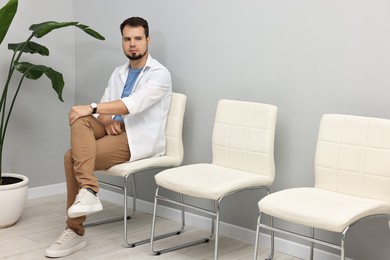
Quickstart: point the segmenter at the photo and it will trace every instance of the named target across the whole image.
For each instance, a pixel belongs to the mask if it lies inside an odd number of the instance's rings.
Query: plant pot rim
[[[24,175],[12,173],[2,173],[2,177],[11,177],[20,179],[23,181],[16,183],[12,184],[0,185],[0,191],[3,190],[15,189],[23,186],[27,185],[29,181],[28,177]]]

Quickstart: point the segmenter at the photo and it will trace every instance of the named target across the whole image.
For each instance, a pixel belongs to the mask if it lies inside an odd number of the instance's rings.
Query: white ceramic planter
[[[0,228],[3,228],[14,225],[17,222],[21,215],[25,206],[25,203],[27,199],[28,185],[29,180],[26,176],[18,174],[7,173],[3,173],[2,176],[5,177],[13,177],[18,178],[23,180],[19,182],[12,184],[4,185],[0,185]]]

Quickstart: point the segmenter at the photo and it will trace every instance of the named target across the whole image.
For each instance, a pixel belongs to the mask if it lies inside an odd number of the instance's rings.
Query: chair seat
[[[260,211],[277,218],[311,227],[323,229],[336,232],[341,232],[349,225],[362,218],[374,215],[383,214],[390,214],[390,203],[379,200],[365,198],[333,192],[316,188],[296,188],[288,189],[276,192],[269,195],[260,200],[258,204]]]
[[[172,167],[177,166],[181,164],[181,159],[175,156],[168,156],[164,155],[162,156],[142,159],[135,161],[127,162],[116,165],[102,172],[108,175],[115,176],[123,177],[127,175],[146,170],[151,169],[157,168]]]
[[[268,186],[272,184],[273,178],[269,176],[264,176],[259,174],[247,172],[219,166],[212,164],[202,163],[200,164],[193,164],[165,170],[155,175],[155,178],[157,185],[182,194],[216,200],[229,193],[238,190],[246,188],[262,186]]]

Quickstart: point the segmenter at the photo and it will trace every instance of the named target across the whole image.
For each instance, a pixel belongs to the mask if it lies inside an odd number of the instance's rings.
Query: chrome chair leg
[[[256,232],[255,243],[254,260],[257,260],[259,243],[260,227],[262,212],[259,212],[257,223]],[[272,260],[274,255],[274,231],[270,230],[271,242],[270,253],[268,257],[264,260]],[[273,227],[273,218],[272,216],[268,216],[270,217],[270,226]]]
[[[157,196],[159,187],[157,187],[155,195],[153,211],[152,221],[151,236],[150,241],[151,251],[156,254],[158,253],[153,250],[154,240],[155,227],[156,217],[157,201]]]
[[[274,255],[275,249],[275,232],[272,230],[270,230],[271,241],[270,254],[265,260],[272,260]],[[274,227],[273,222],[273,218],[270,214],[269,219],[270,217],[270,225],[272,229]],[[266,188],[266,192],[268,196],[270,193],[270,192],[269,188]],[[260,225],[261,212],[260,211],[258,225]]]
[[[257,219],[255,238],[255,243],[254,256],[254,260],[257,260],[258,251],[259,239],[260,226],[259,226],[261,214],[260,212]]]
[[[212,240],[214,238],[215,234],[216,218],[215,214],[214,216],[213,214],[211,217],[211,226],[210,231],[209,240]],[[210,200],[211,204],[211,206],[212,212],[216,212],[216,208],[215,203],[217,203],[213,200]]]
[[[214,259],[217,260],[218,258],[218,251],[219,233],[220,215],[220,203],[221,199],[220,198],[217,202],[217,207],[215,213],[216,213],[215,218],[216,225],[215,226],[215,246],[214,251],[215,249],[214,255]]]
[[[133,197],[133,201],[132,214],[129,216],[132,217],[135,215],[136,209],[136,203],[137,199],[136,192],[136,184],[135,175],[133,174],[131,174],[132,178],[132,185]],[[125,183],[126,191],[125,189],[126,197],[127,199],[127,185],[128,179],[127,181],[128,176],[126,176],[125,179]],[[126,199],[126,203],[123,204],[126,205],[127,208],[127,201]]]
[[[151,242],[151,243],[155,242],[152,240],[157,240],[161,239],[175,235],[179,235],[184,229],[185,225],[185,217],[184,207],[181,207],[181,214],[182,224],[179,230],[160,235],[153,238],[155,223],[155,217],[153,217],[152,221],[152,225],[151,236],[150,238],[135,242],[131,244],[131,247],[135,247],[136,246],[145,244]],[[154,207],[153,212],[153,216],[155,216],[156,207]],[[180,194],[180,195],[180,199],[182,202],[183,198],[182,194]]]
[[[180,229],[176,231],[171,232],[157,236],[153,235],[155,234],[156,216],[157,208],[158,192],[159,188],[158,186],[155,193],[155,197],[153,211],[152,223],[151,234],[150,239],[144,240],[145,241],[150,242],[151,251],[156,255],[159,255],[166,251],[163,250],[159,251],[155,251],[154,248],[154,241],[169,237],[174,235],[178,235],[182,233],[185,227],[185,213],[184,206],[181,206],[181,217],[182,223]],[[184,195],[180,194],[180,202],[183,202],[183,196]]]
[[[133,206],[132,211],[129,215],[128,210],[128,191],[127,187],[128,183],[128,177],[130,177],[130,175],[125,176],[124,179],[124,185],[122,186],[115,185],[113,184],[100,181],[100,183],[101,183],[110,187],[116,188],[122,190],[123,198],[123,216],[121,217],[116,217],[99,221],[88,223],[83,226],[88,227],[99,225],[102,224],[110,223],[123,220],[123,240],[124,246],[129,247],[135,247],[134,243],[129,243],[128,240],[128,234],[127,221],[135,215],[136,209],[136,191],[135,178],[134,174],[131,174],[132,180],[132,186]]]
[[[345,260],[345,244],[346,234],[349,229],[349,226],[345,228],[341,235],[341,242],[340,246],[341,252],[341,260]]]
[[[390,229],[390,217],[388,217],[388,221],[389,231]]]
[[[184,203],[182,194],[180,194],[180,202],[174,201],[163,197],[158,194],[159,188],[160,187],[157,187],[155,195],[153,214],[152,225],[151,237],[150,241],[151,251],[156,255],[161,255],[161,254],[173,251],[184,248],[189,247],[193,245],[209,242],[210,238],[206,238],[199,240],[187,243],[172,247],[159,250],[155,250],[154,247],[154,241],[159,239],[168,237],[173,235],[177,235],[181,234],[184,229],[185,219],[185,215],[184,210],[185,206],[189,206]],[[170,202],[177,205],[180,205],[182,210],[182,225],[179,231],[174,232],[155,237],[155,233],[156,217],[158,200],[161,200]],[[203,211],[206,212],[208,211]]]
[[[314,254],[314,242],[311,242],[310,245],[310,260],[313,260]],[[314,228],[312,227],[310,227],[310,236],[313,240],[314,238]]]
[[[272,229],[270,232],[271,232],[270,237],[271,235],[271,242],[270,255],[265,259],[268,260],[272,260],[274,255],[275,249],[275,233]],[[274,217],[270,216],[270,224],[272,228],[273,226],[273,218]],[[259,223],[260,225],[260,221],[259,219]]]
[[[124,197],[124,206],[123,206],[126,213],[124,216],[126,215],[127,220],[134,216],[135,212],[136,198],[136,192],[134,183],[135,181],[134,175],[132,175],[133,185],[133,206],[132,213],[128,215],[127,208],[127,192],[127,177],[129,176],[124,177],[124,186],[120,186],[105,182],[101,181],[98,182],[100,183],[107,186],[121,190]],[[120,216],[122,217],[116,217],[98,221],[87,223],[83,226],[85,227],[89,227],[98,225],[103,224],[124,220],[124,217]]]
[[[135,242],[129,243],[127,237],[127,223],[125,220],[125,229],[124,227],[125,233],[124,232],[125,243],[126,247],[131,247],[131,248],[148,243],[152,240],[149,238]],[[170,236],[180,234],[180,233],[184,227],[183,228],[184,222],[182,222],[182,228],[178,231],[173,232],[156,237],[155,240],[161,239]],[[135,214],[136,204],[134,199],[133,201],[133,207],[134,209],[132,214],[131,217]],[[135,191],[135,186],[136,188],[134,176],[133,178],[133,191]],[[127,205],[127,201],[125,198],[125,205]],[[184,212],[182,208],[182,215],[184,215]],[[127,195],[127,190],[125,192]],[[127,196],[124,197],[127,198]]]
[[[127,208],[128,203],[127,200],[127,196],[128,192],[127,190],[128,178],[128,174],[124,179],[124,200],[123,219],[123,237],[124,245],[127,247],[133,247],[136,245],[128,243],[128,233],[127,220],[131,218],[135,215],[136,209],[136,191],[135,178],[133,174],[132,175],[132,180],[133,200],[133,207],[132,212],[128,217]]]
[[[275,232],[272,230],[270,230],[271,234],[271,246],[269,256],[264,260],[272,260],[273,257],[274,259],[275,249]],[[273,229],[274,225],[274,218],[271,216],[269,216],[270,225]],[[258,228],[260,231],[260,225],[262,213],[260,210],[259,217]]]

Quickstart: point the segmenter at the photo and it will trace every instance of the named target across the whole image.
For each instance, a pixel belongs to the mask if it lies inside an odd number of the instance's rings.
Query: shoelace
[[[72,231],[68,230],[65,230],[55,242],[55,243],[60,245],[66,240],[70,237]]]

